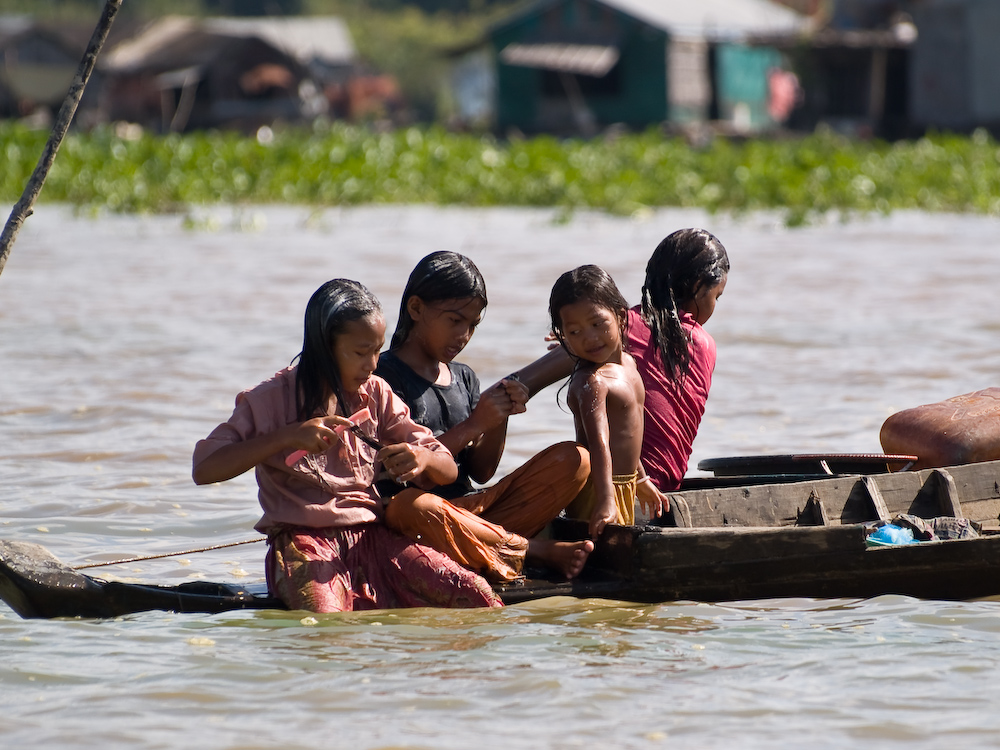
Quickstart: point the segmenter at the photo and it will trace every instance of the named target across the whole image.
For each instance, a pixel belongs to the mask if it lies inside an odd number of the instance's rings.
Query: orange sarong
[[[584,486],[589,475],[589,453],[574,442],[564,442],[549,447],[491,487],[449,501],[431,493],[412,488],[401,491],[390,500],[386,509],[386,524],[416,541],[444,553],[467,568],[478,572],[491,581],[510,581],[520,577],[527,551],[529,538],[537,534],[568,505]]]

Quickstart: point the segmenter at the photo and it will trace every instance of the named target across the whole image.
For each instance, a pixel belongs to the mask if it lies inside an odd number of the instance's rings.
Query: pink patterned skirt
[[[485,579],[463,567],[444,554],[416,543],[378,522],[347,527],[334,527],[321,529],[281,527],[270,535],[265,566],[269,591],[291,609],[327,612],[422,607],[470,608],[475,607],[501,607],[502,603]]]

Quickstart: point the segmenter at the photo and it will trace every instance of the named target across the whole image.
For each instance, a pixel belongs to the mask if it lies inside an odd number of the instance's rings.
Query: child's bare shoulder
[[[595,374],[601,381],[601,386],[608,399],[617,403],[628,404],[637,400],[641,403],[644,399],[644,388],[633,358],[626,353],[623,353],[622,363],[607,363],[601,366]]]
[[[627,355],[623,353],[623,363],[606,363],[597,368],[595,375],[602,380],[609,389],[613,389],[622,387],[628,384],[632,377],[633,373],[637,374],[637,370],[631,357],[624,359]]]
[[[622,362],[621,366],[629,379],[639,379],[641,382],[641,375],[640,375],[634,358],[626,352],[622,352]]]
[[[579,395],[586,394],[597,396],[615,395],[631,387],[632,376],[628,366],[615,363],[605,363],[600,365],[580,369],[572,378],[569,389],[570,393]],[[631,370],[637,374],[633,363]]]
[[[581,366],[571,376],[568,389],[571,394],[577,393],[592,392],[596,390],[602,390],[606,388],[604,380],[600,373],[600,367],[596,366]]]

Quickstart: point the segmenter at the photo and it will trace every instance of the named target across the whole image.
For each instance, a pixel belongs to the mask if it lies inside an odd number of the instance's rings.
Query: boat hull
[[[870,527],[859,525],[827,527],[684,529],[617,529],[619,553],[627,562],[618,567],[624,574],[620,598],[636,601],[653,602],[676,600],[727,601],[790,597],[827,598],[866,598],[890,593],[928,599],[963,600],[1000,595],[1000,536],[947,540],[888,547],[868,547],[865,542]]]
[[[728,477],[716,485],[670,493],[671,511],[666,517],[637,526],[610,526],[604,532],[582,575],[571,581],[536,573],[517,583],[495,587],[506,604],[559,595],[650,602],[679,600],[726,601],[796,597],[819,598],[864,598],[888,593],[931,599],[962,600],[1000,595],[1000,460],[943,469],[870,475],[849,475],[774,483],[748,477],[741,486]],[[260,589],[220,583],[187,583],[172,587],[101,580],[72,569],[38,544],[0,540],[0,597],[21,617],[110,617],[153,609],[208,614],[241,609],[281,609],[283,604]],[[868,547],[866,538],[873,528],[901,514],[930,519],[943,516],[966,519],[982,533],[978,538],[941,540],[889,547]],[[585,539],[585,523],[558,518],[551,531],[557,539]]]

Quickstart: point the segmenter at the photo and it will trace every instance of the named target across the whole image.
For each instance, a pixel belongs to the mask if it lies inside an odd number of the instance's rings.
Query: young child
[[[411,421],[406,407],[385,382],[373,374],[384,339],[385,324],[379,302],[361,283],[337,278],[324,284],[312,296],[306,308],[303,346],[297,362],[261,384],[238,395],[232,416],[194,447],[193,477],[197,485],[227,480],[255,467],[263,515],[255,528],[269,536],[266,569],[269,591],[291,608],[322,612],[424,606],[501,606],[497,597],[485,580],[439,552],[414,542],[384,525],[383,503],[371,485],[382,468],[396,481],[430,487],[454,481],[458,471],[450,452],[424,427]],[[345,428],[357,413],[358,428],[366,437]]]
[[[644,387],[632,357],[623,349],[628,317],[628,306],[611,277],[598,266],[586,265],[562,274],[553,286],[549,304],[552,332],[577,363],[570,378],[567,401],[573,413],[578,441],[591,451],[591,484],[566,510],[570,516],[588,520],[590,534],[595,541],[608,523],[633,524],[637,482],[647,481],[640,459],[643,434]]]
[[[469,366],[453,362],[469,342],[487,306],[486,282],[470,258],[445,250],[426,256],[414,268],[403,292],[397,325],[389,351],[381,356],[377,372],[409,406],[414,420],[428,427],[454,455],[459,468],[459,478],[419,497],[403,493],[394,497],[387,510],[387,524],[414,539],[445,552],[493,580],[508,581],[520,575],[526,558],[554,568],[571,578],[579,574],[593,546],[590,541],[560,542],[535,537],[560,512],[585,485],[589,471],[588,453],[572,441],[551,446],[493,485],[475,492],[472,481],[482,484],[493,478],[504,449],[509,415],[523,412],[528,390],[515,379],[507,378],[481,392],[478,378]],[[448,517],[449,523],[428,523],[428,518],[438,519]]]
[[[680,488],[709,395],[716,358],[716,345],[710,334],[704,329],[726,287],[730,264],[726,249],[718,238],[704,229],[688,228],[672,232],[660,242],[648,260],[640,304],[628,310],[627,350],[634,359],[645,389],[642,462],[651,481],[638,484],[638,503],[648,518],[656,518],[668,511],[668,492]],[[572,374],[574,361],[560,345],[518,371],[519,378],[532,394]]]

